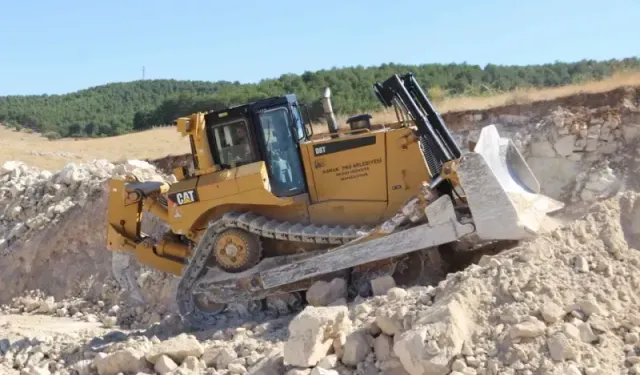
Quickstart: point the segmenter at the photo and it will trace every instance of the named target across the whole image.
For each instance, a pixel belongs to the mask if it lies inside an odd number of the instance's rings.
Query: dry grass
[[[68,163],[96,159],[107,159],[113,161],[128,159],[139,159],[163,157],[169,154],[182,154],[190,152],[188,141],[180,136],[173,127],[160,128],[142,132],[107,138],[74,140],[70,139],[65,139],[50,141],[36,134],[29,134],[13,131],[0,126],[0,164],[7,160],[20,160],[30,165],[51,170],[55,170],[61,168]]]
[[[490,96],[466,96],[447,98],[440,100],[435,100],[431,98],[440,113],[474,110],[481,110],[513,104],[523,104],[545,100],[550,100],[582,93],[595,93],[608,91],[625,86],[640,86],[640,72],[617,73],[605,80],[545,89],[520,89],[507,93]],[[378,123],[397,121],[395,112],[391,109],[373,114],[373,122]],[[314,131],[326,131],[326,123],[314,124]],[[338,122],[344,123],[348,116],[338,117]]]
[[[554,99],[582,93],[593,93],[609,91],[616,88],[624,86],[636,86],[640,85],[640,72],[618,73],[609,78],[601,81],[538,90],[532,89],[524,89],[513,92],[487,97],[468,97],[452,98],[444,101],[438,104],[439,111],[443,113],[447,112],[468,110],[472,109],[479,110],[511,104],[514,100],[520,103]]]
[[[140,159],[161,157],[171,154],[182,154],[190,152],[188,141],[180,136],[173,127],[161,128],[115,137],[97,139],[77,140],[66,139],[50,141],[37,135],[13,131],[0,126],[0,164],[8,160],[21,160],[31,165],[52,170],[59,169],[68,163],[102,158],[113,161],[136,158]],[[617,74],[603,81],[539,90],[523,90],[487,97],[464,97],[448,98],[434,103],[441,113],[466,110],[481,110],[508,104],[525,103],[542,100],[549,100],[581,93],[605,92],[623,86],[640,86],[640,72]],[[373,114],[375,123],[396,121],[395,111],[389,110]],[[326,123],[314,124],[314,133],[326,132]],[[340,123],[344,124],[346,116],[337,118]],[[33,153],[43,153],[38,155]]]

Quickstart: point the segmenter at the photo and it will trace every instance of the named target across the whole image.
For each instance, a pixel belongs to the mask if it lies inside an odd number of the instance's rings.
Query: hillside
[[[162,158],[168,155],[178,155],[190,152],[188,142],[171,127],[159,128],[118,136],[93,139],[62,139],[50,141],[38,134],[12,130],[0,126],[0,164],[10,160],[20,160],[30,165],[51,170],[57,170],[70,162],[83,162],[95,159],[106,159],[112,161],[128,159],[153,159]],[[468,114],[491,108],[495,111],[510,110],[511,115],[529,106],[524,105],[508,106],[514,103],[525,104],[532,103],[539,108],[542,103],[541,114],[548,112],[558,100],[575,98],[577,93],[598,93],[607,92],[623,86],[640,86],[640,73],[618,74],[600,81],[540,90],[530,89],[500,95],[483,97],[470,97],[464,96],[439,100],[436,105],[450,128],[454,131],[466,127]],[[373,112],[375,122],[395,121],[395,114],[391,111]],[[316,132],[326,131],[326,123],[317,123]],[[339,116],[338,121],[343,122],[345,116]]]
[[[229,82],[180,81],[172,80],[149,80],[109,84],[62,95],[0,96],[0,122],[30,128],[53,137],[94,136],[113,136],[168,123],[177,117],[199,110],[214,109],[219,106],[239,103],[294,91],[309,107],[311,116],[315,121],[321,114],[318,98],[323,87],[332,87],[334,106],[338,114],[351,114],[363,111],[375,112],[381,108],[371,90],[371,85],[376,81],[385,79],[394,73],[415,72],[419,80],[434,100],[450,97],[489,96],[517,89],[555,87],[603,79],[619,71],[640,69],[640,59],[635,57],[619,60],[596,61],[586,60],[577,62],[524,66],[499,66],[490,64],[484,67],[466,64],[441,64],[409,65],[387,64],[375,67],[357,67],[307,72],[301,75],[287,74],[275,79],[267,79],[254,84],[244,84]]]

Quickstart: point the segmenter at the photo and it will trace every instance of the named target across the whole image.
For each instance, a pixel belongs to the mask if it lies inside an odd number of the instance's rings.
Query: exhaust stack
[[[331,101],[330,99],[331,91],[328,87],[324,89],[322,103],[324,111],[324,117],[326,118],[329,130],[330,133],[334,134],[338,134],[338,127],[336,119],[333,111]]]

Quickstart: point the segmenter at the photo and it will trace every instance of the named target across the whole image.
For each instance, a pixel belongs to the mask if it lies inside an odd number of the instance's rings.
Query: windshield
[[[272,192],[277,196],[289,196],[301,193],[305,187],[301,162],[297,147],[297,140],[293,137],[291,120],[289,111],[286,106],[262,111],[259,116],[265,145],[267,162],[270,167],[270,176],[272,187]]]
[[[249,142],[247,126],[245,120],[237,120],[224,124],[218,125],[213,128],[213,135],[215,139],[215,146],[218,162],[223,166],[235,167],[254,162],[254,156]]]

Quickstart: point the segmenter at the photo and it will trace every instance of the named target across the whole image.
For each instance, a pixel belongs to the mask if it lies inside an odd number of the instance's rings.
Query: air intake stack
[[[331,91],[328,87],[324,89],[322,103],[324,111],[324,116],[327,122],[329,131],[332,134],[338,134],[338,127],[336,119],[333,111],[331,101],[330,99]]]

